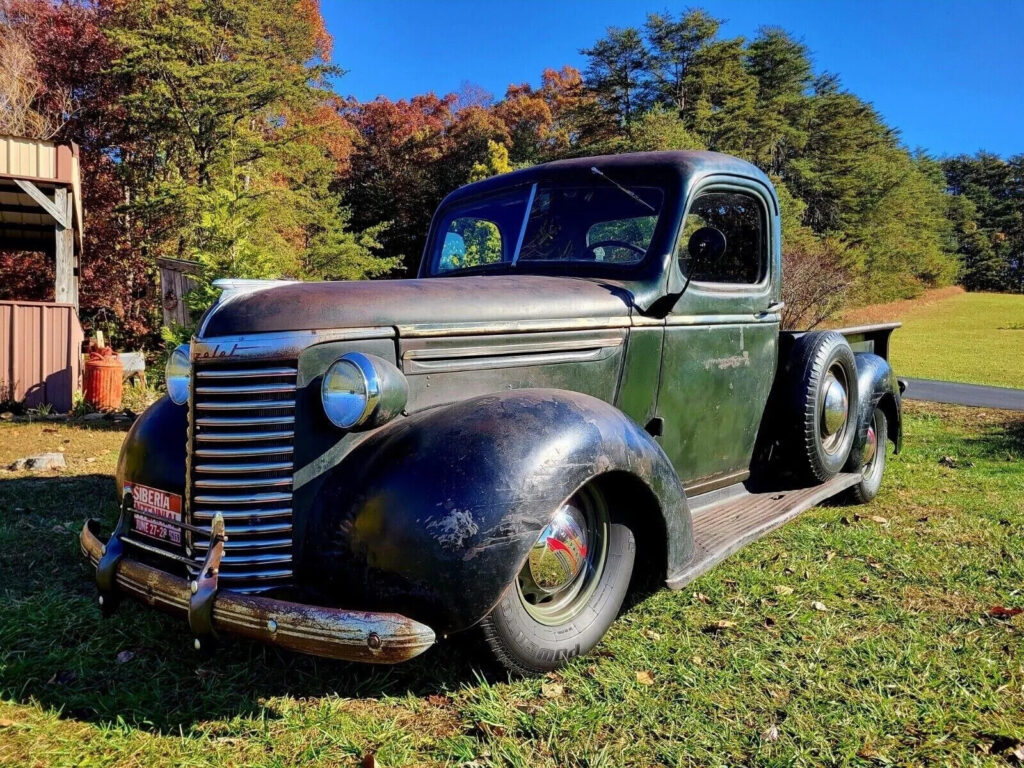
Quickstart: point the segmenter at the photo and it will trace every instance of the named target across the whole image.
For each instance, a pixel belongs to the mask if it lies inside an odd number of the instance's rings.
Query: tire
[[[846,338],[837,331],[807,333],[796,340],[786,365],[788,375],[790,438],[788,442],[788,458],[793,472],[804,481],[815,483],[826,482],[840,472],[846,463],[855,437],[858,395],[856,365],[852,350]],[[842,399],[834,399],[835,392],[842,392]],[[835,426],[841,410],[842,424]],[[839,383],[840,389],[836,390],[832,381]]]
[[[861,480],[846,492],[845,497],[848,502],[858,504],[867,504],[877,496],[882,483],[886,463],[887,431],[887,419],[885,414],[880,408],[876,408],[869,429],[869,439],[862,448],[852,453],[847,463],[846,471],[861,473]]]
[[[536,593],[539,588],[533,578],[533,555],[551,549],[549,535],[555,522],[543,532],[516,581],[509,585],[501,599],[480,625],[486,642],[496,659],[510,672],[517,676],[534,676],[563,666],[575,657],[586,654],[596,646],[617,616],[629,588],[635,555],[635,537],[627,526],[610,522],[604,497],[596,486],[588,486],[575,495],[559,512],[560,517],[568,507],[583,512],[588,521],[583,564],[577,576],[551,598]]]

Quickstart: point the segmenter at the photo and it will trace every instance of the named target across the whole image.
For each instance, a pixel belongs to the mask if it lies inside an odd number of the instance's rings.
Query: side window
[[[756,284],[765,276],[767,251],[765,215],[762,204],[752,195],[742,192],[722,191],[701,194],[693,203],[684,223],[679,253],[680,268],[694,281],[736,284]]]
[[[438,271],[443,272],[502,261],[504,250],[501,232],[499,228],[494,222],[484,219],[472,217],[460,217],[452,220],[445,235]]]

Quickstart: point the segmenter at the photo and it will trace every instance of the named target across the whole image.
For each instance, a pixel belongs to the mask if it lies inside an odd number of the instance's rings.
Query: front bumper
[[[204,602],[207,610],[206,624],[209,632],[237,635],[300,652],[330,658],[373,663],[397,663],[413,658],[435,643],[435,633],[431,628],[398,614],[356,611],[314,606],[216,588],[215,578]],[[187,618],[195,629],[196,584],[130,558],[122,552],[117,530],[106,546],[98,536],[98,521],[88,520],[80,533],[81,552],[97,570],[101,589],[101,602],[115,595],[106,593],[126,594],[159,609]]]

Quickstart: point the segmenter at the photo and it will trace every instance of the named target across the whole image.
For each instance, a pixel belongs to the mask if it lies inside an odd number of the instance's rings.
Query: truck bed
[[[862,352],[870,352],[888,360],[889,354],[889,342],[892,332],[903,325],[898,322],[892,322],[822,330],[834,330],[842,334],[846,337],[855,353]],[[813,331],[782,331],[781,335],[796,338]]]

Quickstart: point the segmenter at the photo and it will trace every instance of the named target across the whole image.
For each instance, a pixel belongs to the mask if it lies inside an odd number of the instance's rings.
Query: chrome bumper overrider
[[[215,533],[210,548],[212,554],[198,579],[191,582],[125,556],[120,540],[121,524],[105,545],[98,536],[99,521],[88,520],[80,535],[81,552],[97,570],[101,605],[108,609],[119,594],[127,594],[153,607],[188,618],[196,635],[219,633],[232,634],[318,656],[371,663],[397,663],[417,656],[435,643],[435,634],[431,628],[399,614],[355,611],[312,606],[217,588],[217,567],[215,551],[222,549]]]

